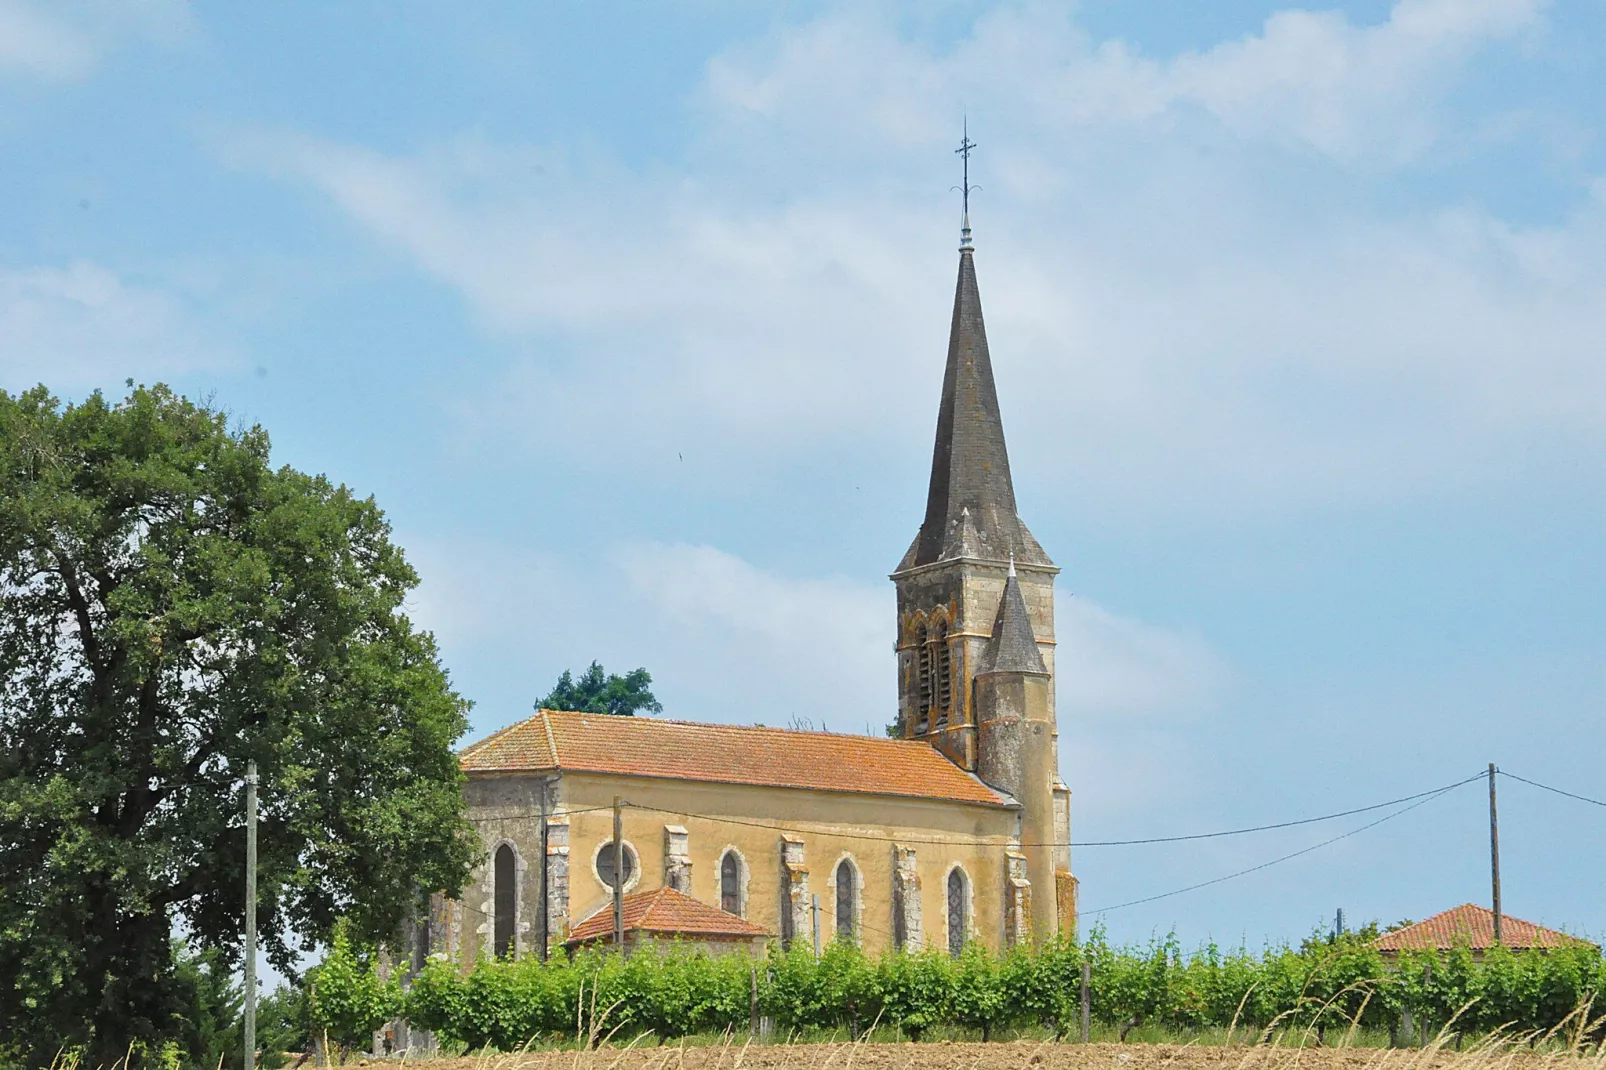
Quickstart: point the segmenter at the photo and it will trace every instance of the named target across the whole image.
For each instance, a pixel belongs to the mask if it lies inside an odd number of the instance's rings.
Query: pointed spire
[[[1013,550],[1022,564],[1047,565],[1053,564],[1018,516],[971,248],[961,249],[946,368],[939,411],[925,520],[900,569],[961,556],[1000,560]]]
[[[1020,584],[1011,560],[1011,569],[993,626],[992,637],[983,651],[976,674],[980,676],[999,673],[1019,673],[1049,675],[1034,634]]]

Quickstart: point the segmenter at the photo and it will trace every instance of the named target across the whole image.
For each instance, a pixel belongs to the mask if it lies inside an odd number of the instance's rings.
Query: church
[[[483,839],[486,860],[457,901],[437,901],[415,939],[416,956],[438,951],[466,964],[483,955],[550,955],[614,933],[614,882],[621,879],[625,942],[674,937],[718,948],[851,939],[873,954],[889,947],[960,949],[975,940],[993,949],[1073,931],[1078,887],[1070,867],[1070,793],[1058,775],[1055,703],[1054,565],[1018,515],[966,218],[959,251],[958,275],[924,520],[895,571],[899,739],[544,710],[462,750],[469,815]]]

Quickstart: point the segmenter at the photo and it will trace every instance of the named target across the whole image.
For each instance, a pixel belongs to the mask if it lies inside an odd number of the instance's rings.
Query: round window
[[[611,888],[615,883],[615,849],[611,840],[603,843],[598,849],[595,860],[596,871],[603,884]],[[628,845],[623,845],[623,884],[628,885],[635,873],[635,862],[634,853]]]

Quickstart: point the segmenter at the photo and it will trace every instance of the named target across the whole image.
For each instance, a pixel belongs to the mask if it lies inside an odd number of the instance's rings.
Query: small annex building
[[[662,887],[652,891],[627,895],[622,898],[621,910],[624,947],[630,948],[661,941],[680,941],[715,953],[735,951],[761,952],[773,934],[735,915],[704,903],[670,887]],[[574,927],[566,943],[567,948],[576,949],[593,944],[612,945],[615,937],[614,912],[610,903]]]
[[[816,897],[823,940],[852,939],[872,953],[890,946],[960,949],[973,940],[995,948],[1072,931],[1078,894],[1070,857],[1070,791],[1059,777],[1055,691],[1054,564],[1018,515],[967,222],[962,237],[925,514],[912,543],[890,576],[896,592],[895,644],[891,654],[897,681],[896,738],[542,710],[461,751],[469,816],[482,837],[486,861],[455,902],[434,898],[429,919],[412,930],[412,958],[440,952],[466,965],[482,955],[547,954],[586,938],[600,911],[612,911],[614,800],[622,799],[623,889],[628,901],[666,916],[681,898],[651,895],[667,888],[784,942],[811,938]],[[756,721],[775,720],[777,711],[754,710]]]
[[[1465,946],[1477,960],[1496,945],[1493,910],[1469,903],[1434,915],[1424,920],[1384,934],[1372,943],[1387,961],[1396,961],[1404,951],[1446,951]],[[1567,947],[1592,946],[1588,941],[1502,913],[1500,943],[1512,952],[1543,951]]]

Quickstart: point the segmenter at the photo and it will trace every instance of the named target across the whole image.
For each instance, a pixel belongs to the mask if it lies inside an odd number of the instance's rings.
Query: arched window
[[[946,623],[942,622],[936,626],[932,639],[933,654],[932,658],[934,681],[932,689],[938,713],[937,718],[939,724],[946,725],[952,700],[951,658],[948,640],[948,631]]]
[[[924,624],[920,624],[915,630],[917,712],[916,725],[917,732],[924,732],[928,727],[933,698],[931,684],[931,650],[927,640],[927,631]]]
[[[730,914],[741,915],[741,862],[735,850],[727,850],[721,859],[720,868],[720,901],[721,909]]]
[[[855,935],[855,922],[858,900],[858,874],[851,861],[845,858],[837,866],[835,876],[835,928],[838,939],[851,940]]]
[[[494,911],[493,946],[495,957],[511,956],[515,949],[515,921],[517,897],[517,873],[516,856],[511,845],[504,843],[497,848],[494,858]]]
[[[950,871],[947,881],[947,906],[948,948],[951,956],[957,956],[962,952],[966,942],[969,909],[968,896],[969,892],[967,879],[962,869],[956,866]]]

